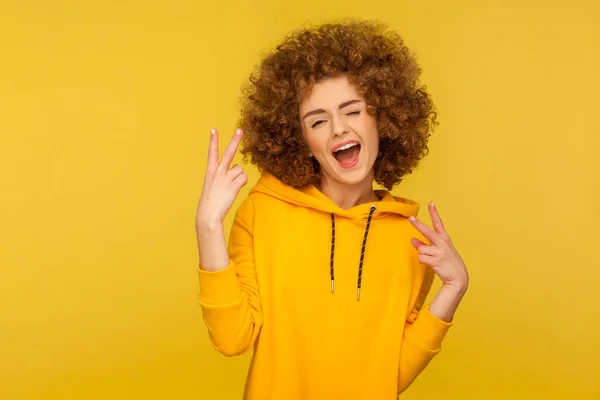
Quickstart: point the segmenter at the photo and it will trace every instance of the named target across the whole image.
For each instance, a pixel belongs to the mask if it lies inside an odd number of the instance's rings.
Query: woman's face
[[[361,183],[366,179],[373,180],[373,167],[379,151],[379,139],[376,120],[375,116],[368,114],[366,110],[366,103],[363,96],[358,93],[355,86],[349,82],[347,77],[343,75],[337,77],[327,78],[314,85],[310,94],[300,103],[300,115],[303,134],[308,144],[311,153],[319,163],[324,179],[331,179],[341,183],[351,185]]]

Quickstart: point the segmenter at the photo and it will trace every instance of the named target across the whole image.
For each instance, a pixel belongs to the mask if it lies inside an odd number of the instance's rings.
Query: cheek
[[[371,155],[370,155],[373,160],[374,160],[378,157],[379,151],[379,143],[378,136],[376,135],[373,136],[375,137],[371,139],[371,147],[373,150]]]
[[[379,135],[378,133],[376,121],[373,119],[370,123],[368,127],[368,130],[369,134],[368,139],[369,147],[373,149],[375,156],[377,156],[379,147]]]
[[[319,154],[324,152],[327,151],[327,143],[324,139],[319,137],[316,135],[310,135],[310,134],[306,137],[309,148],[313,154]]]

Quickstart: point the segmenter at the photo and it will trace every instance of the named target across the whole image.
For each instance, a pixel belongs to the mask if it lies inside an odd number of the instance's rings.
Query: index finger
[[[218,132],[214,127],[211,131],[208,154],[208,165],[207,171],[214,169],[218,166],[218,149],[219,145],[218,140]]]
[[[229,144],[223,154],[223,156],[219,165],[219,169],[222,171],[224,170],[228,170],[231,163],[233,159],[239,145],[242,135],[242,130],[238,128],[232,138]]]
[[[435,245],[439,244],[441,240],[437,233],[435,232],[417,218],[412,215],[409,219],[414,227],[428,239],[431,243]]]

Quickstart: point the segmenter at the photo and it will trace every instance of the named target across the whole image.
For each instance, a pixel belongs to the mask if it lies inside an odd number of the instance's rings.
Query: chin
[[[355,169],[349,170],[340,170],[340,168],[334,168],[333,172],[328,174],[328,177],[333,179],[338,182],[347,185],[356,185],[362,183],[366,180],[372,181],[373,177],[372,170],[374,169],[368,169],[364,167],[360,167]]]

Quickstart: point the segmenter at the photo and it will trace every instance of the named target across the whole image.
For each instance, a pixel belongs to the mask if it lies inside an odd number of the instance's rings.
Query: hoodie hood
[[[372,221],[394,213],[407,218],[411,216],[416,216],[420,206],[414,201],[400,197],[393,196],[386,190],[375,190],[376,195],[382,200],[359,205],[347,210],[342,209],[313,185],[301,190],[296,189],[282,182],[271,174],[264,173],[250,193],[256,192],[264,194],[294,205],[308,208],[321,212],[329,214],[331,222],[331,248],[329,264],[331,287],[331,292],[334,293],[335,287],[335,274],[334,269],[336,216],[360,220],[366,220],[364,233],[358,263],[357,300],[360,300],[364,256],[367,245],[367,240]]]
[[[341,208],[313,185],[300,190],[285,184],[274,176],[268,173],[263,173],[256,185],[252,188],[250,193],[255,192],[262,193],[297,206],[301,206],[337,216],[355,219],[367,219],[372,213],[372,219],[382,218],[391,213],[400,215],[407,218],[411,216],[417,216],[419,209],[419,204],[406,198],[393,196],[389,191],[383,190],[375,190],[376,195],[382,200],[376,202],[372,202],[359,205],[347,210]],[[376,212],[371,213],[371,205],[376,205]]]

